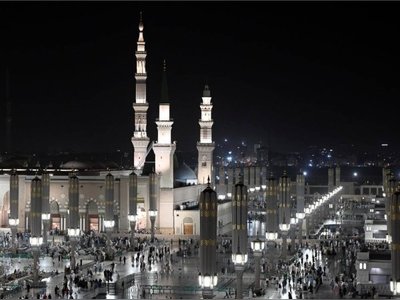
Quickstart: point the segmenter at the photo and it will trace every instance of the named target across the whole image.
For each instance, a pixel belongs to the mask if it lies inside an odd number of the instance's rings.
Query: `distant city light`
[[[384,147],[388,147],[388,144],[386,143],[382,143],[381,146]]]
[[[232,156],[228,156],[227,159],[230,163],[232,160]]]
[[[227,140],[225,137],[224,142],[228,142],[228,138]]]
[[[353,174],[354,177],[357,177],[358,175],[357,171],[356,173],[355,171]]]
[[[311,167],[313,166],[312,163],[309,163],[308,166]]]
[[[232,151],[229,151],[228,154],[231,155],[232,153]]]
[[[308,173],[305,171],[303,171],[303,175],[306,176],[307,176]]]

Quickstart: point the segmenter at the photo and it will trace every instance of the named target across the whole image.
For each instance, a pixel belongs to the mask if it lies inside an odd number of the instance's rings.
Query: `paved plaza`
[[[84,276],[90,268],[94,273],[90,278],[104,280],[103,270],[111,268],[112,263],[115,263],[112,284],[97,288],[81,289],[72,284],[72,298],[77,299],[103,298],[110,299],[116,298],[139,299],[145,298],[162,299],[200,299],[202,295],[198,285],[199,261],[199,255],[195,247],[195,241],[186,244],[192,251],[191,255],[177,256],[179,249],[178,241],[174,241],[171,248],[170,240],[158,242],[159,247],[170,246],[172,255],[168,259],[155,260],[150,269],[147,264],[145,269],[140,270],[140,264],[134,259],[138,252],[123,252],[121,256],[117,256],[113,261],[105,261],[97,264],[92,260],[82,260],[81,272]],[[46,274],[42,280],[46,282],[47,289],[31,289],[27,291],[24,278],[14,281],[24,286],[23,290],[11,296],[14,298],[27,297],[36,299],[39,292],[42,298],[44,293],[49,294],[55,299],[55,286],[62,287],[65,275],[64,267],[69,265],[69,259],[63,259],[59,262],[57,258],[53,259],[48,256],[40,256],[40,270]],[[218,251],[217,261],[218,269],[218,284],[214,291],[214,298],[221,299],[229,297],[235,298],[236,276],[232,263],[227,264],[232,254]],[[294,285],[287,282],[283,287],[284,280],[283,276],[279,275],[279,284],[271,279],[267,284],[264,279],[267,274],[261,273],[261,286],[266,294],[256,297],[264,299],[282,299],[297,298],[299,294],[294,292]],[[326,266],[328,270],[318,291],[301,293],[303,298],[339,298],[338,294],[334,295],[329,284],[334,275],[329,272],[335,272],[335,261],[318,254],[315,262],[316,266]],[[252,291],[254,285],[254,266],[250,263],[243,276],[243,298],[253,298]],[[32,259],[8,258],[3,258],[2,263],[7,265],[7,272],[12,273],[16,269],[28,269],[32,267]],[[312,255],[312,250],[303,248],[303,257],[307,256],[310,261]],[[141,253],[147,259],[149,252],[149,245]],[[170,263],[170,270],[165,268]],[[80,264],[79,256],[76,263]]]

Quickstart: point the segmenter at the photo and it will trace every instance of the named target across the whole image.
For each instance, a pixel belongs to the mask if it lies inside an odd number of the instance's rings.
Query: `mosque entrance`
[[[50,230],[56,230],[56,229],[60,230],[61,228],[61,217],[59,211],[59,205],[57,201],[52,201],[50,204]]]
[[[189,217],[185,217],[183,220],[183,234],[186,235],[193,235],[193,219]]]
[[[93,231],[96,233],[100,232],[99,231],[99,224],[98,205],[94,201],[90,201],[87,205],[87,223],[86,221],[87,226],[86,230],[89,231]]]

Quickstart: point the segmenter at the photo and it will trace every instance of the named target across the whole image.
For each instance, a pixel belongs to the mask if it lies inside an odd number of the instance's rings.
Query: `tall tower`
[[[153,150],[155,154],[155,170],[157,174],[160,174],[160,188],[173,188],[174,179],[173,176],[173,156],[176,148],[176,144],[171,142],[171,134],[173,121],[170,117],[170,106],[167,89],[166,68],[166,64],[164,59],[161,98],[161,102],[159,106],[159,117],[156,122],[158,133],[158,141],[154,143]]]
[[[148,104],[146,101],[146,80],[147,76],[145,64],[146,62],[146,56],[145,43],[143,35],[143,30],[144,28],[142,20],[142,15],[140,15],[139,32],[139,36],[137,44],[137,51],[135,52],[136,58],[136,74],[135,72],[136,88],[135,102],[133,105],[135,115],[134,119],[135,125],[134,135],[131,139],[134,149],[134,168],[139,175],[141,174],[147,154],[147,149],[149,142],[146,129],[147,125],[147,116]]]
[[[200,106],[201,112],[201,119],[199,120],[200,130],[200,140],[197,144],[198,154],[198,182],[201,184],[207,184],[207,178],[215,178],[212,176],[213,168],[213,152],[215,145],[212,139],[212,128],[213,122],[212,117],[212,113],[211,94],[208,86],[206,84],[203,92],[202,103]]]

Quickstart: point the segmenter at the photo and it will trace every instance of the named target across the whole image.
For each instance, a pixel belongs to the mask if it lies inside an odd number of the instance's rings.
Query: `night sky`
[[[395,108],[400,98],[400,67],[398,42],[400,29],[399,4],[394,2],[240,2],[91,2],[0,2],[0,58],[1,140],[5,135],[5,74],[8,67],[10,76],[10,93],[12,101],[12,136],[14,149],[25,152],[42,151],[132,151],[133,115],[132,104],[135,93],[135,53],[138,34],[139,11],[143,11],[144,31],[147,53],[147,100],[150,105],[148,116],[148,134],[152,140],[157,140],[155,123],[161,91],[162,61],[166,58],[171,115],[174,120],[172,135],[180,150],[195,151],[199,133],[200,102],[204,84],[208,82],[213,96],[214,140],[220,144],[225,137],[234,144],[243,140],[250,144],[260,140],[279,151],[299,151],[310,145],[353,144],[373,148],[383,143],[399,147],[398,130],[399,113]]]

